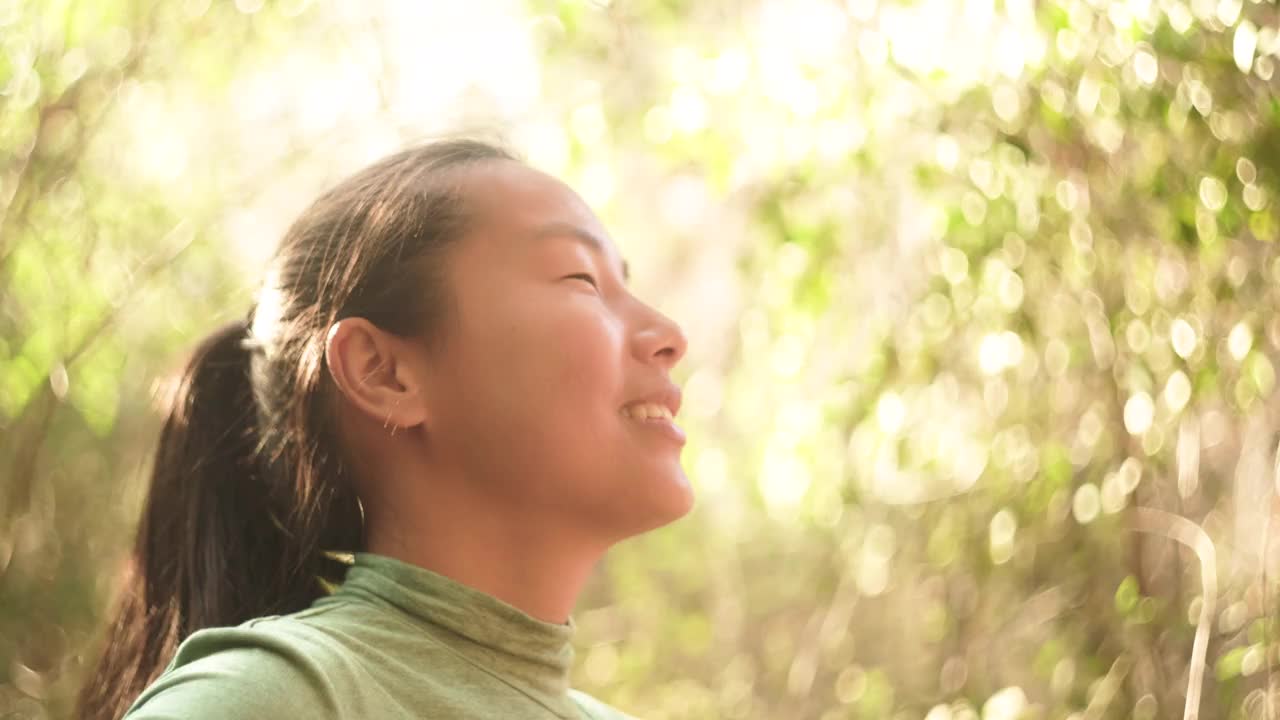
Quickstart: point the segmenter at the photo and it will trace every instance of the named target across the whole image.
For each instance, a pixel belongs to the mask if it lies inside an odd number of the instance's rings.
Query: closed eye
[[[585,273],[578,273],[569,275],[564,279],[577,279],[582,280],[590,284],[594,288],[599,289],[599,286],[596,280],[592,275]]]

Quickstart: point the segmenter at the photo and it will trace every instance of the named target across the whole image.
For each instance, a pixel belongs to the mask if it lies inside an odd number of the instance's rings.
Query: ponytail
[[[79,716],[92,720],[116,720],[167,665],[180,642],[197,629],[238,624],[253,617],[302,609],[322,593],[316,577],[318,549],[305,549],[292,540],[277,514],[275,496],[259,462],[259,421],[250,380],[250,351],[245,347],[246,325],[239,321],[219,328],[196,348],[169,401],[135,543],[125,574],[125,587],[114,618],[108,625],[106,648],[79,695]]]

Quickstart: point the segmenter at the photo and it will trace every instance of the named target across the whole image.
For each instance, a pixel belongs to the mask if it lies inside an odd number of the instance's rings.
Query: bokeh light
[[[96,643],[133,525],[157,426],[158,379],[215,322],[243,315],[273,245],[299,211],[334,180],[402,145],[456,132],[504,138],[532,164],[567,180],[598,211],[630,261],[635,291],[683,323],[692,345],[682,367],[687,468],[700,500],[690,518],[615,548],[580,603],[576,685],[642,718],[1158,718],[1183,716],[1190,681],[1202,689],[1199,718],[1272,718],[1280,704],[1276,625],[1280,559],[1272,531],[1279,481],[1280,256],[1273,199],[1280,184],[1275,73],[1280,44],[1275,5],[1247,0],[834,0],[358,2],[283,0],[0,1],[0,582],[0,717],[63,717]],[[1208,540],[1185,553],[1185,520]],[[1198,630],[1208,634],[1204,658],[1192,659]]]

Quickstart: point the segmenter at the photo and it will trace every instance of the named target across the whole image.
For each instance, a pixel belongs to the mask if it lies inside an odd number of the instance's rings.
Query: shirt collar
[[[368,595],[393,606],[413,619],[448,631],[437,635],[447,644],[469,660],[499,675],[553,712],[566,717],[576,717],[568,691],[574,652],[571,643],[576,627],[572,617],[564,624],[549,623],[535,618],[495,597],[434,572],[390,557],[369,553],[355,553],[353,563],[336,595]]]

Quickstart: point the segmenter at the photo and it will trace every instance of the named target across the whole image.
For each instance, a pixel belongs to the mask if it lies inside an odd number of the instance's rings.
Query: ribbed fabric
[[[237,627],[200,630],[183,642],[165,674],[144,692],[126,715],[126,720],[262,720],[291,717],[341,720],[371,718],[386,720],[635,720],[569,687],[574,620],[562,625],[543,622],[496,598],[425,569],[383,556],[361,553],[337,591],[298,613],[254,620]]]

